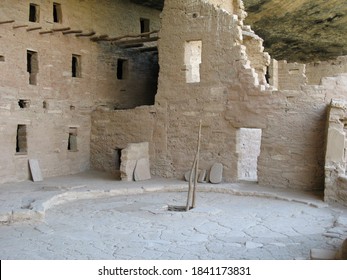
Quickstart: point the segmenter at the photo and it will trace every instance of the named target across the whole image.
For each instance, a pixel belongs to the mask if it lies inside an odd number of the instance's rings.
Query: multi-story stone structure
[[[5,1],[1,2],[0,27],[0,104],[1,182],[29,179],[28,159],[34,158],[39,160],[44,177],[74,173],[93,168],[115,173],[120,166],[121,152],[129,143],[149,142],[151,170],[154,175],[181,178],[190,167],[195,154],[198,125],[202,119],[201,168],[208,169],[216,161],[224,165],[224,181],[255,180],[263,185],[306,190],[323,190],[332,173],[325,170],[325,158],[328,111],[332,99],[346,100],[347,76],[346,57],[322,63],[302,64],[271,60],[270,56],[263,51],[262,39],[243,23],[245,16],[242,1],[202,0],[192,1],[166,0],[163,10],[136,4],[131,0],[97,1]],[[326,200],[347,204],[346,191],[341,183],[337,189],[336,184],[326,186]],[[336,149],[344,151],[345,133],[342,128],[338,143],[344,146]],[[344,124],[344,117],[329,122]],[[334,150],[336,145],[327,146]]]

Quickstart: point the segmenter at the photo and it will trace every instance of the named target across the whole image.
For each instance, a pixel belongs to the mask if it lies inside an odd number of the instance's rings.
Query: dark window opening
[[[267,83],[270,84],[270,80],[271,76],[270,77],[269,67],[267,67],[265,77]]]
[[[29,84],[34,85],[38,84],[37,83],[38,64],[38,56],[37,52],[27,50],[27,71],[29,74]]]
[[[48,109],[48,102],[47,101],[43,101],[42,105],[43,107],[43,109]]]
[[[81,57],[78,55],[72,55],[72,77],[76,77],[80,78],[81,76]]]
[[[30,106],[30,100],[22,99],[21,98],[18,102],[19,107],[22,108],[29,108]]]
[[[128,74],[128,60],[122,59],[118,59],[117,64],[117,79],[120,80],[126,79]]]
[[[150,21],[149,19],[141,18],[140,21],[140,27],[141,33],[145,33],[150,32]]]
[[[4,62],[5,61],[5,57],[1,55],[0,56],[0,62]]]
[[[121,153],[122,149],[117,149],[119,148],[115,149],[115,170],[118,171],[120,170],[121,164]]]
[[[29,10],[29,21],[32,22],[39,22],[39,6],[35,4],[30,3]]]
[[[57,3],[53,3],[53,22],[58,23],[62,23],[62,13],[61,4]]]
[[[70,127],[69,129],[68,144],[68,148],[67,146],[68,151],[70,151],[74,152],[78,151],[77,148],[77,128],[75,127]]]
[[[26,125],[18,125],[17,127],[16,144],[16,153],[27,153],[27,134]]]

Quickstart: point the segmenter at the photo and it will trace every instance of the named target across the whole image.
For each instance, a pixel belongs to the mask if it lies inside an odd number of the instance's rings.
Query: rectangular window
[[[68,148],[67,146],[68,151],[74,152],[78,151],[77,146],[77,128],[75,127],[70,127],[69,129],[68,144]]]
[[[53,3],[53,22],[58,23],[62,23],[62,13],[61,4],[57,3]]]
[[[2,55],[0,55],[0,62],[5,62],[5,57]]]
[[[117,62],[117,79],[119,80],[123,80],[127,78],[128,74],[128,60],[124,59],[118,59]]]
[[[31,104],[30,100],[26,99],[19,99],[18,104],[19,107],[23,109],[25,108],[29,108],[30,106],[30,102]]]
[[[39,22],[39,5],[38,5],[31,3],[30,2],[29,9],[29,21],[32,22]]]
[[[121,164],[121,152],[122,150],[117,148],[116,150],[115,148],[115,170],[118,171],[120,170]]]
[[[189,83],[196,83],[200,82],[200,65],[202,61],[202,41],[187,41],[185,44],[185,49],[184,62],[186,69],[186,82]]]
[[[38,53],[34,51],[27,50],[27,71],[29,74],[29,84],[34,85],[38,84],[37,83],[38,64]]]
[[[16,153],[25,154],[27,153],[27,132],[26,125],[22,125],[20,123],[17,127],[16,144]]]
[[[150,21],[149,19],[141,18],[140,21],[140,27],[141,33],[145,33],[150,32]]]
[[[73,54],[72,57],[72,77],[82,78],[81,71],[81,57],[82,56]]]

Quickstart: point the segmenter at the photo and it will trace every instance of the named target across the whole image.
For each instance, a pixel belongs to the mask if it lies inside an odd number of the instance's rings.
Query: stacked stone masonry
[[[246,15],[241,1],[204,0],[198,1],[166,0],[162,11],[134,4],[130,1],[60,1],[63,17],[62,23],[54,23],[52,17],[52,1],[30,1],[40,6],[40,22],[28,22],[29,1],[6,1],[1,2],[0,21],[15,20],[15,22],[0,25],[0,116],[1,142],[0,182],[28,179],[28,158],[38,159],[44,177],[74,173],[91,168],[119,174],[119,159],[121,151],[131,143],[148,142],[151,171],[153,175],[180,178],[191,166],[196,150],[199,121],[203,120],[199,167],[208,171],[214,162],[223,163],[223,180],[232,182],[241,179],[244,155],[240,151],[240,130],[245,129],[257,129],[261,134],[259,155],[254,155],[252,174],[261,185],[307,190],[323,190],[327,181],[325,152],[328,109],[332,99],[346,100],[347,76],[347,59],[341,56],[335,61],[308,64],[290,63],[272,60],[263,50],[262,41],[243,21]],[[141,19],[150,19],[150,31],[160,30],[157,44],[147,46],[146,50],[158,48],[158,52],[134,51],[134,47],[122,48],[110,41],[93,41],[88,37],[78,37],[57,32],[43,34],[39,32],[65,27],[111,37],[140,33]],[[16,153],[18,125],[26,125],[27,152]],[[38,68],[32,67],[30,72],[36,72],[36,85],[29,84],[28,51],[37,52]],[[81,77],[71,77],[71,61],[73,54],[80,58]],[[341,195],[327,195],[333,199],[346,204]],[[18,100],[26,100],[30,106],[19,107]],[[74,139],[77,148],[70,150],[70,139]],[[28,31],[38,26],[42,29]]]
[[[0,22],[10,22],[0,24],[0,101],[0,149],[2,156],[0,162],[0,182],[24,180],[29,178],[28,158],[37,158],[45,177],[81,172],[90,168],[90,148],[91,114],[97,107],[132,108],[142,104],[154,104],[154,94],[147,96],[148,91],[156,91],[156,81],[149,73],[158,71],[153,54],[133,51],[112,46],[109,42],[92,42],[90,36],[77,37],[75,33],[65,34],[60,30],[81,31],[83,35],[93,32],[95,36],[106,35],[114,37],[130,34],[140,34],[140,18],[149,19],[151,31],[160,29],[159,11],[133,4],[126,0],[108,1],[71,1],[63,0],[59,1],[61,12],[61,21],[56,23],[53,14],[53,1],[18,1],[6,0],[0,2]],[[26,152],[16,152],[16,137],[18,125],[26,126]],[[129,63],[128,76],[121,80],[117,79],[117,63],[118,59],[126,59]],[[31,5],[38,7],[36,22],[30,21],[29,14]],[[70,129],[75,129],[75,142],[77,148],[69,149]],[[79,58],[77,71],[81,71],[73,76],[72,61],[74,56]],[[31,106],[19,106],[19,100],[26,100]],[[29,58],[31,53],[35,53],[35,61]],[[35,73],[35,82],[31,79]]]

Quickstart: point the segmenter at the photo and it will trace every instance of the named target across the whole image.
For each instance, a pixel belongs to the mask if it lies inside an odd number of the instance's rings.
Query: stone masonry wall
[[[347,116],[347,101],[340,99],[333,99],[331,102],[327,119],[328,124],[327,127],[327,138],[325,160],[325,200],[329,202],[338,202],[347,206],[347,182],[346,169],[347,157],[346,159],[347,151],[347,136],[346,132]],[[343,86],[347,86],[347,81],[345,81]],[[346,73],[344,76],[347,77]]]
[[[192,4],[185,1],[166,0],[162,16],[162,25],[158,47],[160,68],[158,89],[155,105],[149,109],[101,112],[93,113],[93,135],[104,135],[92,139],[92,151],[96,151],[95,144],[100,148],[103,138],[111,149],[106,153],[109,159],[115,146],[132,142],[149,141],[152,173],[159,176],[181,178],[186,171],[190,169],[196,150],[199,120],[202,119],[202,130],[200,164],[201,169],[209,169],[214,162],[221,162],[224,167],[224,181],[237,181],[239,177],[238,161],[242,158],[238,148],[238,132],[240,128],[256,128],[262,130],[261,147],[257,169],[259,183],[263,185],[303,189],[324,189],[324,171],[325,129],[327,106],[334,97],[344,98],[345,87],[340,85],[347,81],[345,76],[324,79],[320,86],[305,85],[306,81],[304,65],[282,63],[278,76],[283,80],[288,71],[292,71],[287,83],[282,85],[283,90],[269,91],[270,87],[259,85],[259,81],[265,81],[251,66],[254,57],[261,57],[262,53],[247,56],[247,48],[243,45],[242,20],[204,2]],[[186,72],[191,69],[185,53],[187,42],[201,42],[201,58],[192,58],[192,61],[202,61],[194,75],[196,82],[186,81]],[[112,164],[103,165],[105,150],[92,157],[93,165],[106,170],[112,169]],[[125,127],[122,123],[127,120],[131,123]],[[95,164],[93,157],[98,159]],[[97,129],[104,130],[97,133]]]
[[[147,18],[151,20],[151,30],[159,29],[159,11],[132,4],[127,0],[108,1],[104,0],[98,1],[70,1],[64,0],[60,1],[62,13],[62,23],[53,23],[53,1],[15,1],[5,0],[0,2],[0,21],[14,20],[14,22],[0,24],[0,150],[2,156],[0,160],[0,182],[24,180],[30,178],[28,170],[28,158],[38,159],[44,177],[80,172],[90,167],[90,147],[91,113],[97,106],[118,107],[132,107],[150,102],[145,88],[147,70],[135,64],[148,59],[133,55],[129,59],[135,66],[131,67],[132,73],[140,72],[141,76],[134,74],[144,90],[134,87],[125,87],[124,81],[117,81],[116,64],[118,58],[127,58],[127,54],[100,43],[92,42],[89,37],[76,37],[74,33],[65,35],[61,32],[40,34],[40,32],[69,27],[73,30],[82,30],[84,34],[93,31],[98,35],[117,36],[140,33],[140,18]],[[18,125],[26,125],[26,142],[27,148],[25,152],[17,152],[18,148],[17,131]],[[37,4],[40,10],[38,22],[29,22],[29,3]],[[31,64],[32,71],[37,71],[35,84],[29,84],[28,57],[32,52],[35,57]],[[78,66],[78,77],[72,77],[72,55],[79,57]]]
[[[112,173],[117,174],[119,170],[117,170],[115,165],[116,161],[115,149],[121,150],[127,147],[128,144],[133,143],[149,142],[150,144],[149,150],[151,159],[154,160],[154,148],[153,133],[155,126],[155,109],[151,106],[143,106],[130,110],[119,110],[99,109],[93,112],[92,117],[91,144],[91,164],[93,168]]]
[[[344,90],[332,79],[328,79],[320,86],[305,86],[304,65],[294,64],[289,66],[292,76],[282,91],[264,91],[258,85],[254,69],[251,68],[252,62],[247,60],[246,51],[242,45],[242,22],[225,13],[205,4],[187,5],[182,1],[166,1],[162,17],[161,39],[159,43],[160,65],[159,87],[156,102],[158,123],[155,131],[164,137],[155,137],[157,173],[180,178],[189,167],[193,158],[196,144],[198,121],[203,120],[201,155],[201,167],[208,169],[213,162],[221,162],[224,166],[224,180],[237,181],[237,164],[239,156],[236,149],[237,128],[262,128],[262,140],[261,151],[258,162],[258,179],[260,184],[289,188],[312,189],[324,189],[324,146],[326,109],[332,97],[344,95]],[[201,81],[197,83],[185,83],[184,43],[191,40],[202,40],[202,56],[200,68]],[[194,10],[200,10],[200,17],[190,17]],[[171,26],[175,21],[175,29]]]
[[[325,61],[321,61],[309,63],[306,66],[306,75],[308,80],[307,83],[312,85],[316,84],[317,85],[321,83],[322,78],[332,76],[334,76],[338,74],[347,73],[347,56],[342,56],[335,59],[336,60]]]

